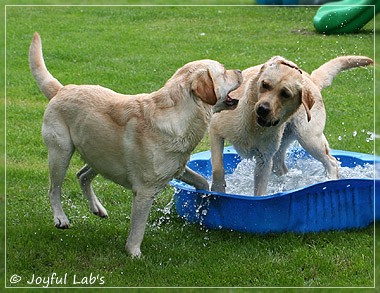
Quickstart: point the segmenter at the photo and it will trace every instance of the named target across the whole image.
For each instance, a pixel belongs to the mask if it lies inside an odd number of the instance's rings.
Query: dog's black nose
[[[270,108],[269,104],[265,103],[261,104],[260,104],[257,109],[257,114],[262,117],[266,117],[270,112]]]

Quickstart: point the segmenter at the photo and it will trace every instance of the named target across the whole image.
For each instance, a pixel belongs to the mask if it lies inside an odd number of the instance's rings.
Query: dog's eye
[[[261,87],[265,90],[270,90],[270,86],[267,82],[263,81],[262,82]]]
[[[285,90],[281,90],[280,95],[282,98],[287,99],[291,97],[291,94],[289,92]]]

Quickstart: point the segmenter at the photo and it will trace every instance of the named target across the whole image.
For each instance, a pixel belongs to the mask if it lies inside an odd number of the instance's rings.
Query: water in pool
[[[320,162],[310,157],[297,159],[293,164],[288,164],[289,172],[282,176],[276,176],[275,174],[271,174],[268,186],[268,190],[267,194],[272,194],[280,192],[292,190],[328,180],[324,168]],[[254,160],[249,160],[245,159],[240,162],[233,174],[226,175],[226,193],[246,195],[253,195],[254,185],[254,172],[255,164]],[[339,166],[339,179],[358,178],[368,178],[373,179],[375,173],[373,164],[366,164],[363,166],[357,166],[353,168],[343,167]]]

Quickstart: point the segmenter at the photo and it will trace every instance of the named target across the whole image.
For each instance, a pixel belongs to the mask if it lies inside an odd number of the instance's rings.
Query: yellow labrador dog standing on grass
[[[227,70],[218,62],[211,60],[194,61],[183,66],[171,77],[161,89],[150,94],[124,95],[100,86],[90,85],[70,85],[64,86],[48,72],[43,59],[40,35],[35,33],[30,47],[29,58],[31,71],[41,90],[50,101],[44,115],[42,130],[44,141],[47,147],[50,173],[50,184],[49,195],[54,218],[55,226],[59,228],[69,228],[69,221],[63,210],[60,197],[63,180],[73,154],[76,149],[87,164],[77,175],[83,192],[87,198],[92,212],[104,218],[108,214],[93,192],[91,182],[98,173],[111,180],[133,191],[130,233],[126,245],[127,251],[134,257],[140,257],[141,253],[140,248],[148,216],[154,197],[172,178],[177,177],[199,189],[209,189],[208,183],[204,178],[186,167],[190,154],[203,137],[212,114],[212,106],[220,100],[229,99],[228,94],[237,88],[243,80],[239,70]]]
[[[323,164],[329,178],[338,179],[338,165],[336,159],[330,155],[330,149],[326,138],[323,133],[326,119],[326,114],[320,91],[331,84],[334,78],[340,71],[356,67],[369,65],[374,62],[369,58],[361,56],[344,56],[333,59],[324,64],[310,74],[298,68],[296,64],[281,57],[277,56],[270,59],[267,63],[250,68],[243,71],[244,80],[242,85],[230,95],[240,100],[235,111],[223,111],[213,115],[210,127],[210,134],[212,157],[212,191],[225,192],[226,183],[224,178],[223,155],[223,148],[225,139],[232,143],[239,155],[244,158],[250,158],[254,157],[256,161],[254,187],[254,195],[264,195],[267,190],[269,176],[272,168],[277,175],[286,174],[285,155],[288,147],[292,141],[298,140],[302,147]]]

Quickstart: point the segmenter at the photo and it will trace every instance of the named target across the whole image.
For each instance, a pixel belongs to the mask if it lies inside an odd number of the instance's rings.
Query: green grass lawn
[[[82,165],[81,158],[74,156],[64,183],[63,201],[65,210],[72,223],[71,230],[59,230],[54,228],[47,191],[48,183],[47,151],[41,138],[41,123],[47,100],[40,92],[28,68],[28,49],[34,30],[41,33],[46,63],[51,73],[64,84],[99,84],[119,92],[132,94],[157,90],[182,65],[192,60],[208,58],[218,60],[228,68],[245,68],[262,63],[274,55],[281,55],[293,61],[309,72],[328,60],[340,55],[358,54],[375,58],[374,45],[373,20],[358,34],[330,36],[318,35],[311,24],[316,7],[285,8],[281,7],[166,7],[8,6],[6,10],[6,255],[6,279],[1,281],[7,286],[33,287],[45,285],[27,284],[34,277],[49,277],[54,273],[61,278],[66,277],[66,284],[55,286],[80,287],[93,286],[110,287],[366,287],[363,291],[372,291],[375,278],[374,266],[379,269],[379,253],[374,260],[374,225],[358,230],[300,234],[289,233],[264,235],[246,234],[229,231],[214,231],[184,222],[170,205],[173,193],[170,187],[160,194],[153,206],[142,247],[144,258],[132,261],[124,249],[129,227],[131,192],[99,176],[93,186],[109,213],[109,219],[100,219],[90,213],[76,180],[75,173]],[[357,69],[339,74],[332,86],[323,92],[328,115],[326,134],[332,148],[368,153],[374,153],[374,71],[379,76],[378,68]],[[206,136],[194,152],[210,149]],[[21,282],[10,284],[12,275],[21,276]],[[252,1],[239,1],[248,5]],[[188,292],[200,290],[187,288]],[[324,289],[333,292],[337,289]]]

